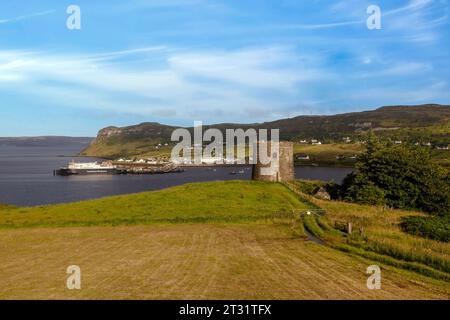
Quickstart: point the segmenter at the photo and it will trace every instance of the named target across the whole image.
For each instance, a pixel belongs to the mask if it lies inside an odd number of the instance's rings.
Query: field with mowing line
[[[382,290],[367,290],[365,270],[371,262],[349,256],[344,253],[301,239],[293,238],[289,228],[273,225],[231,224],[184,224],[180,225],[166,225],[72,228],[43,228],[0,230],[0,289],[0,299],[221,299],[449,299],[450,288],[438,282],[407,272],[382,268]],[[82,290],[68,290],[65,286],[67,265],[79,264],[82,274]]]
[[[221,299],[449,299],[448,264],[449,245],[405,234],[397,227],[401,216],[421,213],[392,210],[386,211],[381,208],[318,200],[303,194],[294,188],[280,184],[246,181],[228,181],[188,184],[159,191],[112,197],[76,203],[28,208],[0,206],[0,298],[7,299]],[[374,263],[382,267],[382,290],[367,290],[365,269]],[[77,264],[82,270],[82,291],[66,290],[66,267]],[[332,228],[334,221],[351,221],[356,227],[365,226],[365,237],[349,237]],[[327,216],[321,219],[311,216],[300,218],[297,214],[318,206],[327,209]],[[327,247],[306,240],[305,229],[326,241]],[[351,254],[342,251],[341,246],[351,246]]]

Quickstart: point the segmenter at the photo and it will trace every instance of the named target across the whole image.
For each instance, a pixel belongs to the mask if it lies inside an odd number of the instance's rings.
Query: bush
[[[343,184],[343,189],[345,190],[343,198],[348,201],[356,202],[364,204],[375,205],[381,205],[386,204],[385,193],[382,189],[376,186],[373,182],[369,180],[363,175],[351,173],[344,179]]]
[[[314,190],[318,188],[319,187],[324,187],[326,183],[321,181],[303,180],[297,180],[296,183],[300,190],[305,193],[311,195],[313,194]]]
[[[447,217],[418,217],[412,216],[403,218],[401,225],[402,229],[409,234],[416,235],[439,241],[450,242],[450,219]]]

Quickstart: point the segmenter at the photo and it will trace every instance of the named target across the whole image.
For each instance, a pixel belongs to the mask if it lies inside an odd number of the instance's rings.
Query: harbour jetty
[[[155,174],[178,173],[185,170],[172,163],[157,163],[153,164],[136,162],[117,162],[109,161],[99,162],[79,163],[72,161],[65,167],[55,170],[52,174],[61,176],[82,175],[106,175],[129,174]]]

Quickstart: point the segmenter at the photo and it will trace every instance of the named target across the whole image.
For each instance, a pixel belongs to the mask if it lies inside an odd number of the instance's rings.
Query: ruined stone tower
[[[290,181],[295,180],[294,166],[293,143],[284,141],[279,143],[279,148],[278,152],[274,151],[271,155],[271,162],[268,164],[262,164],[259,157],[257,157],[257,162],[253,165],[252,180],[277,182]],[[271,142],[263,142],[259,141],[254,148],[254,159],[260,147],[268,151],[268,156],[270,157],[269,153],[272,149]]]

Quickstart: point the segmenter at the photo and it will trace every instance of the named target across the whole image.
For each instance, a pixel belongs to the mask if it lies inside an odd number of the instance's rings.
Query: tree
[[[417,209],[444,216],[448,216],[450,212],[450,179],[447,171],[432,162],[428,149],[410,146],[405,144],[399,145],[382,145],[373,134],[369,134],[367,150],[360,158],[357,163],[355,172],[345,178],[342,188],[342,195],[344,200],[372,204],[385,204],[395,208]]]

